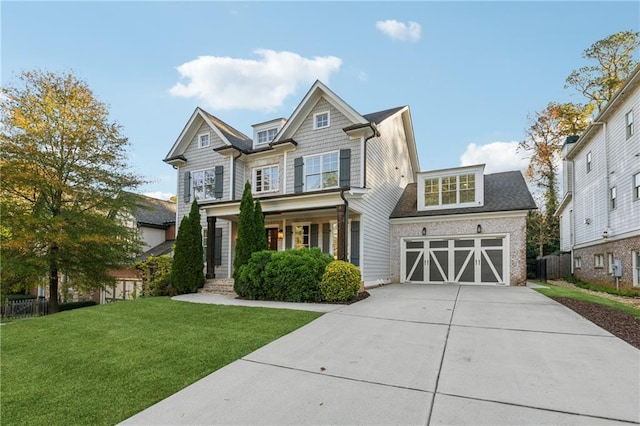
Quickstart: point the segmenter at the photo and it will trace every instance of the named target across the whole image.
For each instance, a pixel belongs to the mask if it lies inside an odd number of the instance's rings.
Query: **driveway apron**
[[[640,351],[550,299],[528,288],[474,286],[390,285],[370,290],[371,297],[355,304],[334,309],[316,320],[225,367],[125,421],[129,424],[398,424],[424,425],[449,424],[489,425],[522,424],[619,424],[640,423]]]

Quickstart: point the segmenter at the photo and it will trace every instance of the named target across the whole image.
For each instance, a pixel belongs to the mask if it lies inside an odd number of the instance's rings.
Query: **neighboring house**
[[[583,281],[615,286],[614,265],[618,260],[621,270],[618,284],[622,287],[640,287],[640,138],[634,120],[640,118],[640,67],[638,67],[618,92],[606,105],[589,128],[579,137],[568,137],[563,147],[564,184],[564,195],[556,214],[560,217],[560,250],[572,252],[572,272]]]
[[[477,165],[418,173],[417,182],[408,185],[392,214],[390,220],[392,231],[391,248],[392,280],[396,282],[526,285],[526,214],[536,206],[520,171],[514,171],[484,175],[484,165]]]
[[[269,250],[314,247],[359,266],[365,286],[399,281],[400,246],[398,228],[390,217],[407,186],[428,175],[420,173],[410,111],[407,106],[362,115],[317,80],[288,119],[281,118],[253,125],[253,136],[249,137],[200,108],[196,108],[164,161],[174,166],[178,173],[177,222],[188,213],[193,199],[197,199],[201,209],[206,249],[206,278],[231,278],[240,202],[245,182],[251,182],[254,197],[261,201]],[[523,256],[516,261],[524,263],[524,237],[510,240],[515,252]],[[513,232],[509,226],[492,228],[487,222],[488,232],[506,236]],[[501,277],[500,283],[522,284],[521,280]],[[482,207],[482,178],[478,177],[478,199]],[[531,197],[525,186],[517,187]],[[503,213],[510,221],[512,213]],[[475,233],[476,220],[473,216],[473,229]],[[415,218],[421,225],[424,218]],[[525,210],[532,206],[517,206]],[[519,182],[522,176],[513,176]]]
[[[135,262],[144,261],[151,256],[171,255],[176,233],[176,203],[136,194],[138,205],[131,217],[126,218],[125,222],[132,228],[136,229],[142,245],[143,253],[135,258]],[[131,267],[110,271],[110,275],[117,279],[114,286],[103,289],[97,297],[100,304],[107,301],[132,299],[138,296],[142,289],[142,282],[139,271],[132,265]]]

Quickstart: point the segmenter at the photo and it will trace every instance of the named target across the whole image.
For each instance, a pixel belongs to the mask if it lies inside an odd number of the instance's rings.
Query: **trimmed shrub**
[[[356,297],[360,288],[361,278],[361,274],[359,268],[352,264],[341,260],[334,260],[326,268],[319,285],[320,290],[325,301],[332,302],[344,302],[352,299]]]
[[[318,302],[322,300],[319,284],[326,267],[333,259],[331,255],[322,253],[319,248],[296,250],[292,249],[281,252],[275,252],[267,250],[254,253],[250,258],[246,265],[242,266],[234,283],[234,289],[240,297],[263,300],[273,300],[293,302]]]
[[[267,250],[263,250],[252,254],[247,264],[241,266],[238,272],[238,276],[234,282],[234,290],[240,297],[257,300],[266,300],[270,298],[265,287],[263,274],[266,266],[269,263],[274,252]]]
[[[92,306],[98,305],[95,301],[91,300],[86,300],[88,301],[84,301],[72,302],[62,303],[58,305],[58,310],[59,312]]]

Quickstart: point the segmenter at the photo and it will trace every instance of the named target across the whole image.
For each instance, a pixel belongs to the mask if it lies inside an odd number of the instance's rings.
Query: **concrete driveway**
[[[494,425],[621,424],[640,423],[640,351],[612,335],[565,307],[528,288],[471,286],[391,285],[370,290],[371,297],[353,305],[336,307],[318,319],[227,366],[127,420],[126,424],[390,424],[433,425],[443,424]]]

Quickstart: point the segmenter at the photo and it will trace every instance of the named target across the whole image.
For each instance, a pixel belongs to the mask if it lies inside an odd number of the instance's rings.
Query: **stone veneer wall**
[[[640,236],[613,241],[607,241],[591,246],[578,249],[574,249],[573,256],[581,258],[581,268],[574,268],[574,275],[579,279],[586,282],[603,285],[615,288],[615,280],[609,272],[609,253],[613,254],[613,257],[621,260],[622,264],[622,276],[619,281],[620,288],[633,288],[633,271],[632,256],[634,251],[640,251]],[[594,267],[594,256],[601,253],[604,257],[603,267]]]
[[[426,237],[468,235],[482,235],[475,232],[478,224],[482,225],[482,234],[509,234],[510,243],[510,286],[526,286],[526,215],[519,217],[468,219],[453,219],[438,221],[421,221],[417,217],[415,223],[407,224],[391,224],[391,282],[400,283],[401,243],[401,237],[422,237],[422,230],[424,226],[427,231]]]

